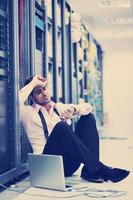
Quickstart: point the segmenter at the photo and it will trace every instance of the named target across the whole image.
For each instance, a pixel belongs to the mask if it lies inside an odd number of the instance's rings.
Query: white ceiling
[[[68,1],[71,5],[73,10],[76,12],[80,13],[83,22],[91,33],[99,40],[104,40],[108,39],[112,40],[113,39],[118,39],[131,40],[133,45],[133,0],[68,0]],[[115,6],[110,8],[108,7],[100,7],[99,4],[101,1],[112,2],[116,1],[117,3],[120,1],[126,1],[131,4],[129,5],[131,6],[123,7],[115,7]],[[112,21],[116,23],[116,24],[107,23],[110,21],[111,22]],[[125,19],[126,20],[130,21],[127,23],[125,23]],[[120,20],[117,18],[122,18],[121,21],[117,21]]]

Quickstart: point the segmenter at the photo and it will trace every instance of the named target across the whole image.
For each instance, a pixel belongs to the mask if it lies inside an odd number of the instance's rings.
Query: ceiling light
[[[121,24],[133,24],[133,18],[127,17],[129,18],[115,18],[105,19],[105,22],[108,24],[118,24],[116,25]]]
[[[100,8],[101,7],[102,8],[107,7],[111,8],[112,7],[124,7],[128,8],[132,5],[131,4],[130,0],[99,0],[98,4]]]

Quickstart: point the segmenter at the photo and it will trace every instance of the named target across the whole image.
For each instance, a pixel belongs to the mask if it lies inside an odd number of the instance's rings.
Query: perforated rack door
[[[16,65],[15,54],[15,46],[16,44],[14,27],[13,26],[14,22],[13,11],[14,2],[9,0],[4,1],[0,0],[0,182],[4,182],[8,181],[12,178],[17,174],[17,165],[18,167],[17,158],[18,153],[17,151],[18,143],[19,143],[16,136],[16,132],[18,136],[19,134],[16,128],[16,108],[17,110],[15,103],[16,97],[15,84],[16,78],[15,69]]]
[[[35,1],[37,0],[32,1],[26,0],[24,1],[20,0],[20,13],[22,13],[20,17],[20,66],[19,70],[20,78],[20,88],[24,86],[25,80],[26,78],[31,76],[35,74],[42,74],[43,72],[43,62],[44,60],[43,55],[44,51],[43,47],[44,37],[44,5],[40,5],[41,1]],[[21,160],[22,164],[26,164],[28,161],[28,152],[32,152],[31,146],[28,140],[27,134],[26,134],[22,125],[21,123],[20,125],[21,139]]]
[[[20,57],[19,76],[19,80],[20,88],[24,86],[25,80],[25,79],[31,75],[31,67],[30,48],[30,28],[29,30],[30,22],[30,7],[29,0],[24,0],[26,1],[20,0],[20,30],[19,34],[20,52]],[[30,145],[27,136],[21,123],[20,122],[21,144],[21,163],[22,165],[26,163],[27,163],[28,157],[28,153],[30,150]]]

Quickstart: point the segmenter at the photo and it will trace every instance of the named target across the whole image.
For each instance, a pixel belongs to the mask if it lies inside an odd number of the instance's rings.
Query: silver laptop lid
[[[45,188],[50,189],[61,190],[65,191],[65,183],[64,172],[62,156],[50,155],[43,154],[39,155],[37,155],[29,153],[28,156],[29,162],[30,178],[31,182],[31,186]]]

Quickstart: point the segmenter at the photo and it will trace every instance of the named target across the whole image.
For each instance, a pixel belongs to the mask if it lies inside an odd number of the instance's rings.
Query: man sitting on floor
[[[20,116],[32,147],[33,153],[38,154],[45,154],[62,155],[63,159],[65,176],[71,176],[79,167],[82,162],[84,165],[81,172],[81,177],[88,181],[97,182],[110,181],[114,182],[118,182],[122,180],[128,176],[129,171],[123,169],[115,168],[111,168],[103,164],[99,159],[99,138],[94,115],[92,113],[93,107],[88,103],[84,103],[76,105],[74,104],[70,104],[56,103],[51,100],[47,86],[47,79],[39,75],[37,75],[26,80],[26,84],[20,91]],[[73,132],[71,126],[66,122],[76,116],[81,116],[77,123],[75,130]],[[25,105],[25,103],[28,98],[32,101],[32,105]]]

